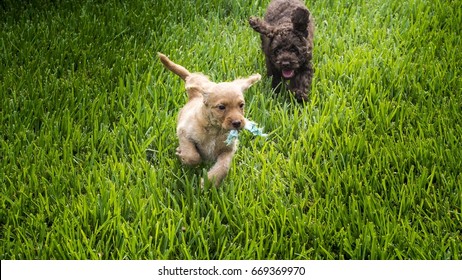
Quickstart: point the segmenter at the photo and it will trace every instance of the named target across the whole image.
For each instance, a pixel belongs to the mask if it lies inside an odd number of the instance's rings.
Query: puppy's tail
[[[158,55],[161,61],[165,67],[179,76],[184,80],[191,74],[187,69],[182,66],[177,64],[172,61],[166,56],[163,54],[159,52],[158,51]]]

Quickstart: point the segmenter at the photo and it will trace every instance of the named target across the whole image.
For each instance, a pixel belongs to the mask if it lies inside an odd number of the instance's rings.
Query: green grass
[[[460,1],[431,0],[307,1],[316,21],[314,64],[316,69],[310,102],[303,107],[286,95],[273,98],[267,76],[247,92],[247,117],[264,126],[269,135],[266,140],[243,133],[230,173],[219,189],[197,187],[208,166],[189,168],[182,166],[175,156],[176,141],[175,128],[177,112],[186,100],[183,81],[159,64],[156,54],[159,50],[193,71],[202,71],[218,82],[265,71],[259,36],[246,23],[250,15],[262,16],[268,1],[57,1],[0,1],[0,168],[1,202],[0,223],[0,259],[462,259],[462,94],[462,5]]]

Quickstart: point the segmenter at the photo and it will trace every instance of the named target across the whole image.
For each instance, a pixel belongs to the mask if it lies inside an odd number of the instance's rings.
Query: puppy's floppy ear
[[[204,94],[203,93],[202,87],[195,85],[187,85],[186,88],[188,95],[189,100],[190,100],[194,98],[200,97]]]
[[[188,93],[189,99],[195,98],[198,97],[202,97],[210,86],[211,83],[207,76],[204,75],[199,73],[192,73],[186,78],[185,83],[185,87]]]
[[[203,99],[203,103],[205,106],[209,106],[210,102],[209,101],[210,93],[206,92],[202,92]]]
[[[274,37],[274,27],[273,27],[262,20],[256,17],[250,17],[249,19],[249,23],[252,28],[259,33],[263,34],[264,35],[269,38],[270,38]]]
[[[237,83],[240,87],[242,91],[243,91],[247,89],[262,78],[260,74],[254,74],[247,78],[240,79],[234,80],[234,83]]]
[[[202,98],[203,100],[204,105],[206,105],[207,106],[209,102],[208,103],[209,93],[201,86],[200,86],[192,84],[192,85],[185,86],[188,94],[189,100],[193,99],[194,98]]]
[[[309,22],[309,18],[310,14],[308,10],[300,7],[293,11],[291,20],[294,28],[294,30],[301,32],[307,35],[307,27]]]

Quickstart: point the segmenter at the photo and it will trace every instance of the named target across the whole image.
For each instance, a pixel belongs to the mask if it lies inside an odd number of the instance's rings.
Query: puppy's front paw
[[[252,75],[251,74],[250,79],[253,81],[251,82],[256,82],[261,80],[261,75],[257,73]]]
[[[309,99],[307,93],[302,90],[296,90],[295,92],[295,96],[298,102],[303,103],[308,101]]]
[[[193,166],[198,165],[201,161],[201,159],[200,154],[193,150],[187,150],[189,149],[182,150],[179,146],[176,150],[176,154],[182,163],[186,165]]]
[[[200,185],[201,189],[204,189],[204,183],[205,185],[204,178],[201,178],[200,181]]]

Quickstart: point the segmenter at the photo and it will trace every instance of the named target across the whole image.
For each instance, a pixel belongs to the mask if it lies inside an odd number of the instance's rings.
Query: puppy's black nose
[[[280,64],[284,67],[286,67],[290,66],[290,62],[286,61],[284,61]]]
[[[241,121],[237,120],[236,121],[232,121],[232,123],[233,127],[238,128],[240,128],[241,124]]]

